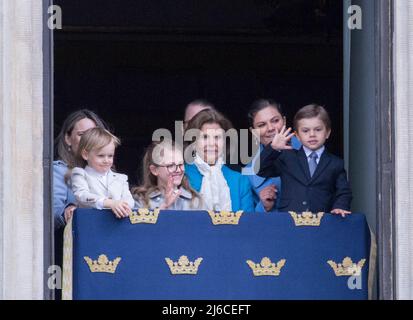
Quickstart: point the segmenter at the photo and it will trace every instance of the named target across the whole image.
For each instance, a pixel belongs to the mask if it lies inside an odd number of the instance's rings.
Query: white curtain
[[[394,72],[395,80],[395,133],[396,167],[396,192],[395,196],[396,214],[396,285],[397,283],[396,293],[398,299],[413,299],[413,1],[399,0],[395,0],[394,16],[395,20],[394,47],[394,64],[395,68]]]
[[[43,150],[43,62],[42,49],[43,15],[42,0],[0,0],[0,299],[43,299],[43,293]]]

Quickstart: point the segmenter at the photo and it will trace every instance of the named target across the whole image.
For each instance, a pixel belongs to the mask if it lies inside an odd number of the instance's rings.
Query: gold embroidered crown
[[[132,212],[129,217],[131,223],[134,224],[142,223],[149,224],[156,224],[159,214],[160,210],[156,209],[152,211],[146,208],[141,208],[136,212]]]
[[[240,218],[243,212],[243,211],[232,212],[228,211],[215,212],[213,211],[208,211],[209,214],[211,218],[214,225],[238,225],[239,223]]]
[[[98,260],[93,260],[89,257],[85,256],[84,258],[87,263],[89,267],[91,272],[100,272],[111,273],[115,273],[117,267],[122,258],[118,257],[112,261],[109,261],[107,256],[103,254],[98,257]]]
[[[323,212],[320,212],[316,214],[312,214],[314,213],[308,211],[304,212],[301,214],[297,214],[296,212],[290,211],[290,214],[294,220],[296,226],[320,226],[321,220],[324,214]]]
[[[279,276],[282,268],[285,264],[286,260],[284,259],[280,260],[277,264],[273,263],[268,257],[264,257],[263,259],[262,257],[261,263],[257,264],[254,262],[250,260],[246,261],[248,265],[249,265],[253,272],[254,276]]]
[[[181,256],[177,262],[172,261],[170,258],[165,258],[166,262],[168,265],[172,274],[175,275],[186,274],[190,274],[194,275],[197,274],[199,265],[200,265],[203,259],[204,258],[197,258],[194,262],[190,261],[189,261],[188,257],[183,255],[184,256]]]
[[[361,259],[357,264],[353,262],[351,258],[347,257],[345,258],[344,258],[342,263],[337,263],[331,260],[327,261],[327,262],[333,269],[336,276],[359,276],[361,275],[361,271],[365,263],[366,259]]]

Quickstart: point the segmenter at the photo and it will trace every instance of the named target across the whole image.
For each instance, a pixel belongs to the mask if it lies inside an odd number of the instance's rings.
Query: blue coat
[[[332,209],[339,209],[350,210],[350,206],[352,198],[352,193],[348,182],[343,160],[331,154],[325,149],[316,168],[312,178],[310,174],[307,157],[303,149],[297,150],[286,150],[279,152],[272,149],[271,146],[266,146],[261,153],[260,170],[258,174],[267,177],[280,176],[283,188],[280,201],[279,211],[291,211],[302,212],[308,210],[315,212],[331,212]]]
[[[238,172],[232,170],[225,165],[222,165],[222,172],[230,190],[230,194],[232,207],[232,211],[242,210],[245,212],[254,212],[254,206],[252,192],[250,183],[247,177],[242,175]],[[185,173],[189,180],[191,186],[199,193],[201,189],[203,176],[199,171],[195,164],[185,164]]]
[[[64,177],[67,172],[68,168],[64,162],[59,160],[53,162],[53,212],[54,216],[55,230],[64,227],[65,224],[64,213],[65,208],[70,204],[75,204],[76,200],[72,191],[70,187],[64,182]]]
[[[277,199],[276,203],[273,209],[269,212],[276,212],[278,207],[279,207],[281,194],[281,181],[280,177],[262,177],[255,174],[249,174],[248,177],[250,181],[252,187],[254,200],[255,210],[257,212],[266,212],[262,203],[259,197],[259,193],[265,188],[270,185],[275,185],[277,190]],[[297,150],[301,148],[301,144],[299,140],[294,136],[293,136],[291,140],[291,146]],[[258,157],[258,153],[254,158],[245,168],[251,168],[257,159]],[[260,145],[259,153],[264,149],[264,145]]]

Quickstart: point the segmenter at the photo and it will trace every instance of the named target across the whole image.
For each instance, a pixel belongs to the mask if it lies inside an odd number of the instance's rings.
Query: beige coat
[[[122,200],[128,203],[132,209],[134,206],[134,200],[129,190],[128,177],[123,174],[116,173],[110,170],[107,175],[107,180],[103,179],[98,173],[89,167],[83,168],[76,167],[72,170],[71,179],[71,186],[79,207],[90,208],[97,208],[97,201],[103,198],[115,200]]]

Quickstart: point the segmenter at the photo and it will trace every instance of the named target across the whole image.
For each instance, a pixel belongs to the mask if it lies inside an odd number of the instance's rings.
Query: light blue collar
[[[324,145],[318,149],[314,151],[312,150],[311,150],[303,145],[303,149],[305,153],[307,158],[309,158],[310,154],[314,152],[316,152],[316,153],[318,157],[317,159],[320,159],[325,149],[325,146]]]

